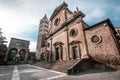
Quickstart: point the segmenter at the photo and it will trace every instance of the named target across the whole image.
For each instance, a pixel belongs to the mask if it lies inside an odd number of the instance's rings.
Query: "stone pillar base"
[[[90,58],[86,55],[84,55],[80,57],[82,58],[80,59],[88,58]]]

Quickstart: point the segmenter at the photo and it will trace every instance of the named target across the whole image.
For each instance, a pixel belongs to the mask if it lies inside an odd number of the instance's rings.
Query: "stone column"
[[[61,57],[61,44],[59,47],[59,60],[61,61],[62,60]]]
[[[78,59],[80,59],[80,47],[78,42],[77,46],[78,54],[77,52],[78,55]]]
[[[29,50],[24,49],[26,50],[26,53],[24,61],[25,63],[27,61],[28,53],[29,55]]]
[[[9,48],[6,53],[4,61],[6,62],[8,57],[9,52]]]

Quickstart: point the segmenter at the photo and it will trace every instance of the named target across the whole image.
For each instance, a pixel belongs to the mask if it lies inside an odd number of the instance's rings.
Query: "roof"
[[[18,40],[22,41],[29,42],[29,41],[21,39],[15,38],[11,38],[11,40],[14,39],[14,40]]]
[[[109,18],[108,18],[104,20],[91,26],[87,28],[83,29],[85,30],[92,29],[90,28],[96,27],[96,26],[101,24],[107,22],[110,27],[113,31],[115,34],[116,32],[114,28],[112,23]]]
[[[44,15],[43,19],[47,19],[47,15],[45,13],[45,17]]]
[[[67,7],[68,6],[67,3],[64,2],[58,6],[54,11],[50,18],[51,21],[56,15],[63,7]]]

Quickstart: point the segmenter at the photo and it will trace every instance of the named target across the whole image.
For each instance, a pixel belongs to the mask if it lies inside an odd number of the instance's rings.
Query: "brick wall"
[[[104,23],[100,24],[89,29],[85,30],[85,34],[88,48],[88,52],[90,55],[91,56],[100,55],[104,56],[113,55],[118,55],[119,54],[118,47],[117,47],[113,33],[113,31],[112,31],[107,23]],[[99,41],[95,43],[93,42],[92,41],[93,36],[95,36],[95,35],[99,37]]]

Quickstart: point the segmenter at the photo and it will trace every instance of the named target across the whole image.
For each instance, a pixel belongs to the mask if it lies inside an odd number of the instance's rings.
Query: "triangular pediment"
[[[59,14],[59,10],[60,11],[66,7],[68,6],[67,3],[64,2],[58,6],[54,11],[51,16],[50,19],[51,21],[57,14],[58,12]]]
[[[85,16],[83,12],[82,14],[82,12],[78,10],[74,13],[67,8],[69,6],[64,2],[56,8],[50,18],[51,23],[50,26],[49,33],[48,34],[48,38],[58,32],[71,22],[78,18],[80,16],[83,18]]]

